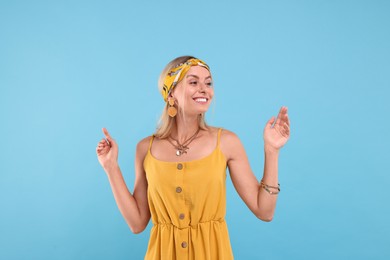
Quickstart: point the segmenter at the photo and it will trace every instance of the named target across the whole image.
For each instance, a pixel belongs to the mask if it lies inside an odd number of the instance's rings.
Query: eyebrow
[[[190,74],[186,76],[186,78],[191,76],[197,78],[198,79],[200,78],[196,75]],[[211,77],[211,76],[209,76],[204,79],[212,78]]]

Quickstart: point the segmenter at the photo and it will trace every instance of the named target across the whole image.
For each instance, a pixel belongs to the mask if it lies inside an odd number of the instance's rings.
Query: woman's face
[[[214,93],[213,84],[210,72],[205,68],[201,66],[192,66],[188,71],[181,82],[177,85],[172,94],[176,100],[179,110],[184,108],[185,114],[190,115],[198,115],[207,111],[209,107],[213,97]]]

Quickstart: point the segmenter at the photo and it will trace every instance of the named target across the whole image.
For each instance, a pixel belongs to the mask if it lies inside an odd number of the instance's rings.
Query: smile
[[[200,98],[195,98],[193,99],[195,102],[203,104],[203,103],[207,103],[208,99],[203,97],[198,97]]]

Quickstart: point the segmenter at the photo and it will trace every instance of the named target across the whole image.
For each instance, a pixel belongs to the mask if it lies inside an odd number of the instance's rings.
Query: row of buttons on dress
[[[183,220],[185,218],[185,214],[184,213],[180,213],[182,214],[179,214],[179,219]],[[177,163],[177,168],[178,170],[182,170],[183,168],[183,166],[180,162],[178,165]],[[177,193],[181,193],[182,191],[182,189],[179,185],[177,188],[176,186],[176,191]],[[188,244],[186,243],[188,242],[184,241],[181,244],[182,248],[186,248]]]

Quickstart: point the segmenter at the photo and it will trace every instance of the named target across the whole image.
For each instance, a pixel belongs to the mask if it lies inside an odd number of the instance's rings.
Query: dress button
[[[183,220],[185,218],[185,214],[181,213],[179,216],[179,219]]]
[[[186,248],[187,246],[187,242],[183,241],[181,244],[182,248]]]
[[[179,170],[182,170],[183,168],[183,166],[180,162],[177,166],[178,171]]]
[[[181,193],[182,192],[182,188],[180,187],[176,187],[176,191],[177,193]]]

